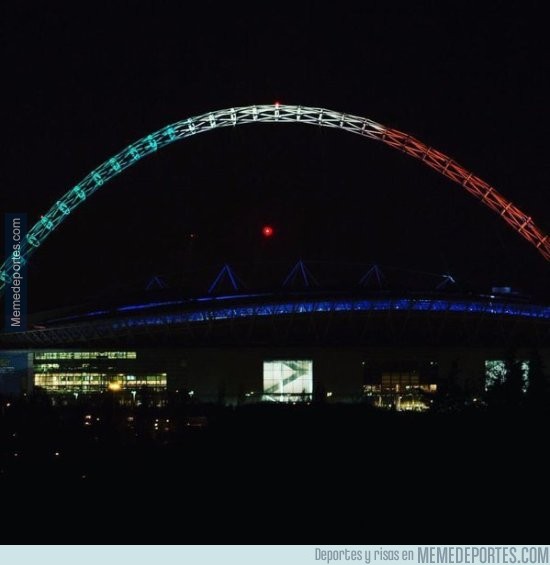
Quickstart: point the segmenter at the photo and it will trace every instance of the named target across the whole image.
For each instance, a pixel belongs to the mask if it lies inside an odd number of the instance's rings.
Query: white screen
[[[313,364],[312,360],[272,360],[263,362],[263,390],[265,399],[282,401],[293,400],[298,400],[306,394],[308,398],[312,395],[313,379]]]

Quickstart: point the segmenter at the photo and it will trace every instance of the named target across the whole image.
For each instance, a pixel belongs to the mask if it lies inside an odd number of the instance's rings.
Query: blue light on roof
[[[122,306],[117,308],[116,311],[122,312],[126,311],[130,311],[139,310],[157,307],[167,306],[181,304],[185,302],[184,300],[176,300],[174,301],[153,302],[142,304]]]
[[[97,310],[99,311],[94,311],[83,314],[74,315],[66,317],[59,318],[48,320],[48,323],[54,323],[58,322],[65,321],[77,320],[84,317],[93,317],[106,314],[110,311],[106,310]]]
[[[475,301],[451,301],[423,299],[375,299],[371,300],[315,300],[296,302],[289,302],[204,309],[186,312],[165,314],[161,313],[149,316],[121,320],[113,323],[113,328],[190,323],[196,323],[244,318],[329,312],[372,311],[416,311],[477,313],[494,315],[544,319],[550,320],[550,307],[534,305],[498,303]]]
[[[219,301],[234,299],[239,299],[262,296],[261,294],[240,294],[236,295],[217,296],[207,297],[202,297],[190,299],[158,302],[153,302],[141,304],[128,305],[117,308],[116,310],[121,312],[138,310],[182,304],[196,302]]]
[[[550,320],[550,306],[506,302],[478,299],[461,299],[447,300],[440,298],[377,298],[369,299],[323,298],[304,300],[286,300],[277,301],[273,295],[263,293],[259,294],[235,295],[147,303],[123,306],[112,310],[100,310],[48,321],[55,324],[52,329],[62,323],[77,324],[95,317],[104,317],[91,322],[99,327],[107,327],[113,330],[128,328],[157,327],[191,323],[217,322],[226,320],[243,319],[256,317],[283,316],[320,313],[373,312],[395,311],[402,312],[426,312],[458,314],[480,314],[486,316],[514,317],[528,319]],[[179,308],[140,314],[135,312],[142,310],[176,305]],[[247,299],[248,303],[237,302],[242,299]],[[251,298],[260,299],[250,303]],[[32,331],[49,331],[45,329]]]

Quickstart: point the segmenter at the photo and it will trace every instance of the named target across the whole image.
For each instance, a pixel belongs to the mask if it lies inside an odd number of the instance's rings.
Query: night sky
[[[256,9],[215,2],[62,2],[5,2],[1,9],[3,163],[1,169],[0,210],[27,213],[32,224],[52,203],[101,162],[131,142],[171,122],[219,108],[275,102],[319,106],[366,117],[408,133],[455,158],[524,209],[546,233],[550,230],[548,207],[550,110],[549,35],[540,3],[528,2],[509,8],[501,1],[487,8],[441,8],[439,3],[367,3],[359,8],[339,3],[326,10],[317,2],[294,4],[258,3]],[[459,187],[414,160],[383,145],[341,132],[308,126],[259,124],[218,130],[173,145],[144,160],[107,185],[75,212],[32,258],[29,293],[31,310],[95,298],[113,289],[144,285],[153,274],[179,285],[189,272],[217,268],[226,261],[240,267],[255,262],[290,265],[298,259],[380,264],[453,275],[464,287],[484,290],[493,285],[511,285],[534,295],[550,288],[550,268],[541,255],[494,214]],[[262,240],[261,227],[272,224],[277,232],[269,241]]]

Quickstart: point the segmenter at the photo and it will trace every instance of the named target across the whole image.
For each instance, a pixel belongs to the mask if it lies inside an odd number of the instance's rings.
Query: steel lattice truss
[[[382,142],[418,159],[461,186],[484,204],[496,212],[523,237],[536,247],[546,260],[550,261],[550,238],[537,227],[530,217],[501,195],[497,190],[446,155],[426,145],[413,137],[394,129],[388,128],[369,119],[320,108],[276,104],[247,106],[214,111],[173,123],[133,143],[92,171],[57,201],[28,232],[21,256],[24,262],[65,219],[74,210],[111,179],[146,156],[173,142],[204,132],[218,128],[258,122],[267,123],[279,122],[302,123],[340,129]],[[11,266],[7,260],[0,269],[0,293],[7,282],[11,282]]]
[[[360,314],[383,316],[387,322],[389,314],[395,314],[394,323],[386,324],[386,329],[399,326],[398,319],[399,313],[405,317],[401,331],[410,323],[412,315],[428,315],[421,318],[423,328],[432,324],[441,330],[442,325],[435,322],[437,315],[444,315],[438,320],[456,325],[457,331],[461,328],[468,328],[466,333],[478,346],[477,335],[473,328],[480,323],[493,323],[504,329],[507,319],[548,321],[550,317],[550,307],[530,304],[507,303],[493,300],[395,297],[391,298],[333,298],[272,301],[268,297],[266,302],[246,304],[237,302],[230,306],[220,307],[207,304],[201,308],[187,310],[176,305],[170,312],[160,311],[130,316],[126,311],[88,313],[45,328],[0,335],[0,343],[14,347],[23,346],[47,347],[53,345],[101,342],[112,343],[121,338],[126,343],[144,335],[151,337],[154,332],[164,332],[163,342],[177,331],[184,331],[187,337],[198,336],[202,339],[216,327],[223,328],[223,323],[244,322],[254,323],[262,319],[296,321],[301,318],[308,322],[308,332],[317,319],[331,323],[339,317],[345,323],[352,323],[352,317],[358,322]],[[382,333],[384,324],[376,323],[375,335]],[[251,329],[245,332],[247,344],[254,333]],[[156,303],[141,305],[146,310]],[[218,300],[211,298],[212,304]]]

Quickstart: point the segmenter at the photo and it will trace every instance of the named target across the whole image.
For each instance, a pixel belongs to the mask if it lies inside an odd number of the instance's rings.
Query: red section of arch
[[[411,136],[394,129],[388,128],[381,139],[384,143],[409,155],[416,158],[458,184],[475,197],[498,214],[523,237],[536,247],[546,260],[550,262],[550,239],[533,223],[532,219],[504,197],[493,187],[454,161],[448,156],[430,147]]]

